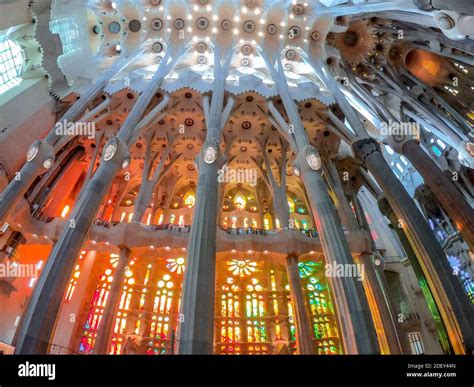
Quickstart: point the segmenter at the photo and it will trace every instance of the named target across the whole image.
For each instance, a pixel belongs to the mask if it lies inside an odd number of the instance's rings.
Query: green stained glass
[[[291,340],[295,340],[295,326],[293,325],[291,325],[290,330],[291,336]]]
[[[338,336],[338,330],[331,299],[330,290],[328,286],[327,280],[324,275],[324,262],[303,262],[299,264],[300,275],[306,299],[309,311],[313,322],[315,352],[317,347],[317,353],[328,355],[342,353]],[[324,341],[330,338],[332,341]]]
[[[419,283],[423,294],[427,303],[429,309],[432,315],[435,322],[440,340],[440,344],[441,344],[445,353],[451,352],[449,339],[445,328],[437,307],[428,285],[425,278],[419,278]]]
[[[322,269],[322,263],[318,262],[312,262],[309,261],[305,262],[300,262],[298,265],[300,273],[300,278],[305,278],[310,276],[315,272]]]

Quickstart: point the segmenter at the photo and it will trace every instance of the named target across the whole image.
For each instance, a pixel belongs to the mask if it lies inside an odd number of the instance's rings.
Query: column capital
[[[365,138],[356,141],[352,143],[352,148],[356,158],[361,161],[365,163],[365,160],[372,154],[376,152],[381,152],[380,146],[378,142],[372,138]]]

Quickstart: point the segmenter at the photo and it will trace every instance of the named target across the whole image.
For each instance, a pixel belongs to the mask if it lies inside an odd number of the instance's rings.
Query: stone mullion
[[[247,327],[246,304],[246,294],[245,287],[241,285],[239,304],[239,311],[240,317],[239,319],[240,323],[241,335],[241,342],[244,343],[245,349],[245,353],[248,353],[248,338]]]
[[[281,332],[281,336],[282,340],[287,340],[289,343],[291,340],[291,336],[289,324],[287,320],[289,314],[287,302],[287,297],[285,288],[281,285],[283,280],[282,276],[283,272],[275,270],[274,274],[275,276],[276,290],[277,295],[276,299],[278,304],[278,313],[277,317],[279,322]],[[273,300],[272,302],[272,311],[273,309]],[[286,269],[285,272],[286,275]]]

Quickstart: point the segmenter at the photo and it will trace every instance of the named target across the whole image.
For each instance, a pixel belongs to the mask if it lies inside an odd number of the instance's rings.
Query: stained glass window
[[[269,230],[270,228],[270,220],[267,216],[267,213],[264,218],[264,228],[265,230]]]
[[[243,277],[247,276],[252,273],[255,272],[257,264],[254,262],[249,260],[239,259],[234,259],[227,262],[228,267],[229,271],[231,271],[233,275],[237,275],[241,277]]]
[[[233,201],[234,204],[236,209],[239,210],[243,210],[245,207],[247,202],[245,196],[241,193],[239,192],[234,196]]]
[[[187,208],[191,208],[194,206],[195,202],[195,196],[193,192],[188,192],[184,197],[184,203]]]
[[[419,332],[410,332],[412,333],[408,333],[408,337],[410,345],[412,352],[412,354],[423,354],[424,352],[421,336]]]
[[[77,282],[80,276],[82,266],[86,252],[87,251],[81,251],[81,252],[76,265],[73,273],[68,285],[64,301],[67,303],[71,300],[77,285]]]
[[[257,260],[253,252],[229,257],[217,262],[217,271],[215,317],[215,354],[266,354],[279,353],[290,354],[296,352],[296,336],[294,311],[285,267],[266,254],[264,259]],[[127,353],[168,354],[175,348],[174,336],[177,326],[182,283],[185,270],[186,259],[180,256],[168,258],[147,256],[132,258],[126,270],[123,286],[112,332],[110,353],[118,354]],[[315,353],[324,354],[341,353],[338,327],[322,262],[304,262],[299,265],[302,285],[312,321]],[[111,253],[105,262],[98,256],[94,270],[97,275],[90,301],[87,305],[86,321],[83,326],[79,350],[85,352],[93,352],[94,342],[109,295],[109,291],[119,256]]]
[[[215,352],[219,354],[256,354],[289,353],[294,345],[291,341],[289,330],[287,299],[290,293],[284,287],[283,282],[286,277],[285,268],[281,265],[274,269],[272,262],[257,261],[249,258],[235,257],[219,263],[216,296],[216,309]]]
[[[260,261],[246,257],[233,257],[218,263],[216,298],[216,311],[215,352],[219,354],[263,354],[280,353],[287,354],[296,353],[296,333],[294,309],[285,267],[274,263],[270,257]],[[315,354],[337,354],[342,353],[337,322],[327,281],[324,275],[324,266],[322,262],[304,262],[299,265],[302,286],[312,323]]]
[[[236,354],[245,353],[252,354],[265,353],[269,353],[271,348],[268,341],[267,332],[266,309],[267,305],[267,295],[258,280],[250,277],[251,271],[244,271],[240,265],[235,267],[228,261],[229,271],[235,274],[226,278],[226,283],[222,285],[219,299],[220,301],[220,314],[217,319],[218,324],[217,341],[219,343],[216,347],[218,353]],[[249,264],[255,262],[246,262],[247,265],[255,270],[255,266]]]
[[[173,331],[176,331],[178,318],[179,303],[185,263],[185,259],[181,257],[174,258],[136,257],[131,259],[130,263],[125,273],[125,278],[114,325],[113,326],[110,353],[118,354],[131,353],[129,347],[134,353],[153,354],[168,354],[172,352]],[[91,306],[83,330],[83,334],[80,345],[80,350],[86,352],[92,352],[101,317],[106,306],[109,288],[113,278],[118,256],[111,254],[108,266],[100,276],[91,301]]]
[[[333,305],[329,285],[325,276],[324,266],[323,262],[317,262],[308,261],[299,263],[299,270],[304,293],[307,300],[308,310],[312,323],[314,332],[315,350],[317,354],[338,354],[342,353],[336,316]]]
[[[290,214],[291,213],[295,212],[295,203],[293,199],[289,196],[287,198],[289,210]]]
[[[113,279],[112,273],[114,268],[117,266],[118,256],[114,254],[110,254],[109,263],[107,269],[105,269],[98,279],[98,283],[93,293],[86,321],[83,327],[83,333],[79,347],[79,351],[88,353],[92,352],[97,332],[106,304],[109,293],[110,285]]]
[[[171,258],[167,259],[168,265],[167,264],[168,269],[172,272],[177,272],[175,273],[180,274],[184,273],[185,267],[185,258],[181,257],[177,257],[179,258]]]

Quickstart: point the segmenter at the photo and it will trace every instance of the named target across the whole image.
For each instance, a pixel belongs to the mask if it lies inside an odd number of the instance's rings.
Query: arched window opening
[[[3,93],[17,85],[21,82],[21,75],[23,64],[23,55],[21,47],[16,43],[5,36],[0,36],[0,94]]]

